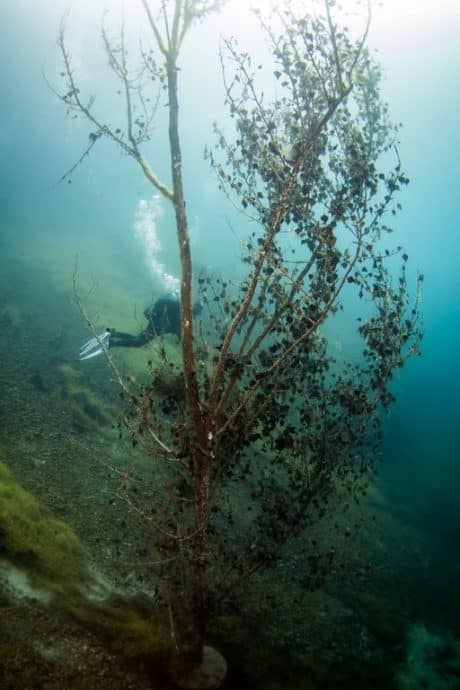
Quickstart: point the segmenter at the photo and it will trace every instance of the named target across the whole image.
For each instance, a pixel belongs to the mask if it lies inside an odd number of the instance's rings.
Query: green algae
[[[0,461],[0,556],[26,571],[30,581],[36,586],[46,589],[54,593],[63,591],[72,586],[80,586],[88,581],[84,557],[84,548],[70,526],[55,517],[47,507],[43,505],[17,482],[6,465]]]
[[[118,657],[127,661],[150,661],[155,660],[166,664],[171,652],[171,639],[166,619],[157,612],[152,620],[152,607],[147,600],[143,605],[139,605],[140,597],[125,598],[114,595],[102,602],[92,602],[70,599],[66,603],[66,611],[79,623],[89,630],[97,634],[99,640],[103,639],[110,651]]]
[[[89,625],[81,624],[77,617],[69,617],[68,612],[53,606],[42,606],[35,603],[3,605],[0,592],[0,688],[7,690],[22,690],[47,687],[51,690],[122,690],[140,688],[165,688],[165,683],[153,681],[161,675],[164,665],[155,651],[147,658],[118,654],[115,642],[108,641],[108,631],[102,627],[92,632]],[[119,647],[123,649],[123,637],[121,632],[118,641]],[[114,622],[114,616],[107,618],[107,625]],[[111,635],[114,639],[117,633],[114,628]]]
[[[110,403],[103,397],[98,395],[86,382],[84,374],[67,363],[56,365],[55,369],[58,382],[54,393],[65,405],[67,410],[71,417],[75,430],[80,432],[89,431],[107,432],[112,426],[118,415],[118,410],[116,406]]]
[[[0,461],[0,564],[4,566],[0,570],[0,574],[8,573],[11,577],[0,580],[0,593],[2,582],[15,598],[44,603],[68,614],[84,628],[95,633],[118,658],[130,660],[141,659],[158,661],[167,658],[170,647],[170,637],[165,620],[158,614],[152,619],[153,606],[148,598],[138,599],[114,595],[108,584],[99,580],[89,571],[84,547],[70,526],[55,517],[50,510],[19,485],[6,465]],[[95,593],[107,597],[101,601],[91,600]],[[13,610],[7,605],[1,606],[3,614]]]

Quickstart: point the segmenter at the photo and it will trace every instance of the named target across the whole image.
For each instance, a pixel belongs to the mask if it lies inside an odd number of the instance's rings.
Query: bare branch
[[[115,130],[110,126],[99,120],[94,114],[92,108],[94,101],[93,97],[86,106],[80,96],[80,91],[75,81],[71,64],[71,58],[65,46],[65,25],[62,21],[59,34],[58,43],[64,63],[64,73],[67,79],[69,88],[65,94],[60,93],[53,89],[60,99],[66,104],[67,108],[78,112],[95,126],[96,131],[90,136],[94,138],[92,143],[102,135],[106,136],[116,143],[125,153],[137,160],[146,177],[157,190],[171,202],[173,198],[173,192],[162,182],[139,150],[137,141],[133,134],[132,123],[131,88],[128,77],[125,53],[121,64],[117,57],[104,28],[102,34],[110,65],[124,85],[128,123],[128,132],[129,144],[124,141],[119,130]],[[124,43],[124,36],[122,31],[122,43]],[[81,159],[87,155],[86,150]],[[75,169],[77,163],[71,170]]]
[[[166,57],[168,54],[168,50],[165,45],[162,39],[156,23],[151,12],[148,0],[141,0],[148,19],[149,24],[154,34],[155,39],[158,47],[161,53]],[[163,6],[163,12],[164,10],[164,4]]]

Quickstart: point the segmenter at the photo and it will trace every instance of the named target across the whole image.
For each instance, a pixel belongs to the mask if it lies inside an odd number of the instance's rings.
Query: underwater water
[[[65,108],[51,89],[59,86],[60,61],[56,40],[66,0],[3,0],[0,4],[0,94],[0,668],[0,688],[157,688],[148,655],[165,643],[151,625],[148,600],[151,553],[137,518],[115,499],[126,452],[113,426],[122,413],[117,384],[102,358],[79,362],[78,349],[90,336],[74,301],[75,286],[97,330],[109,327],[135,334],[145,327],[143,312],[158,296],[176,287],[179,268],[173,217],[132,160],[106,140],[100,140],[70,175],[62,179],[87,149],[90,129],[84,121],[65,116]],[[422,356],[411,358],[392,384],[396,400],[385,418],[381,471],[364,507],[367,518],[349,552],[350,562],[374,564],[365,577],[337,576],[298,605],[288,569],[281,568],[250,585],[240,619],[227,618],[211,635],[225,650],[230,670],[225,688],[454,690],[460,687],[460,499],[460,444],[458,343],[460,338],[460,155],[460,91],[458,87],[460,9],[454,0],[388,0],[375,8],[369,42],[384,66],[383,94],[394,122],[401,122],[399,153],[410,183],[401,196],[402,210],[394,220],[395,239],[409,254],[409,280],[423,272],[422,312],[423,326]],[[182,93],[181,122],[185,185],[195,269],[238,279],[243,270],[240,257],[247,226],[220,192],[203,154],[204,146],[213,144],[213,120],[228,128],[217,53],[219,33],[234,33],[262,60],[266,51],[243,0],[234,0],[191,32],[184,46],[180,75]],[[115,28],[121,13],[119,0],[75,2],[67,17],[67,40],[82,87],[117,126],[119,97],[110,81],[99,29],[105,6]],[[164,108],[159,107],[156,133],[148,148],[157,173],[170,179]],[[121,351],[117,356],[123,371],[141,377],[151,355],[146,349]],[[124,2],[127,31],[136,46],[142,19],[141,2]],[[277,604],[273,609],[257,595],[271,585]],[[338,337],[347,343],[346,323]]]

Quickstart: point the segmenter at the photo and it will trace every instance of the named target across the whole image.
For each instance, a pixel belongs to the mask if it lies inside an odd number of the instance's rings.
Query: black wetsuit
[[[180,304],[178,296],[174,294],[169,294],[156,301],[153,305],[144,311],[144,315],[148,322],[147,326],[142,332],[137,335],[133,335],[110,329],[111,334],[109,343],[109,347],[140,347],[152,340],[155,336],[167,333],[175,334],[180,340]],[[201,303],[194,304],[193,311],[194,315],[201,313]]]

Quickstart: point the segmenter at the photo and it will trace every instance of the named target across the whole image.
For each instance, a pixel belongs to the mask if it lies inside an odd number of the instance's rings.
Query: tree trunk
[[[176,653],[171,674],[178,687],[201,689],[219,687],[226,674],[226,663],[218,651],[203,645],[207,621],[204,600],[204,558],[207,536],[209,489],[209,480],[213,456],[210,450],[206,417],[203,413],[200,402],[193,345],[192,268],[189,236],[182,177],[182,161],[179,132],[179,113],[176,54],[172,51],[167,56],[167,70],[169,105],[169,135],[173,188],[173,200],[181,265],[180,305],[181,309],[181,340],[186,402],[189,414],[193,461],[193,484],[195,500],[195,513],[194,520],[196,533],[181,556],[180,581],[175,591],[171,592],[171,612],[176,648]]]
[[[182,176],[182,159],[179,134],[179,113],[176,54],[170,53],[167,60],[168,93],[169,99],[169,134],[173,188],[173,200],[181,265],[180,303],[181,311],[181,338],[187,406],[195,429],[200,433],[202,425],[198,388],[196,377],[196,366],[193,348],[192,272],[192,265],[189,233],[185,205]]]
[[[201,562],[194,561],[193,556],[190,562],[182,561],[182,567],[178,576],[182,583],[182,587],[178,584],[177,590],[171,592],[170,607],[175,647],[175,653],[172,660],[170,671],[171,678],[178,687],[194,690],[203,690],[219,687],[225,678],[227,669],[225,659],[218,651],[204,644],[204,640],[208,621],[206,608],[203,601],[203,568]],[[194,557],[201,548],[198,544],[192,551]]]

